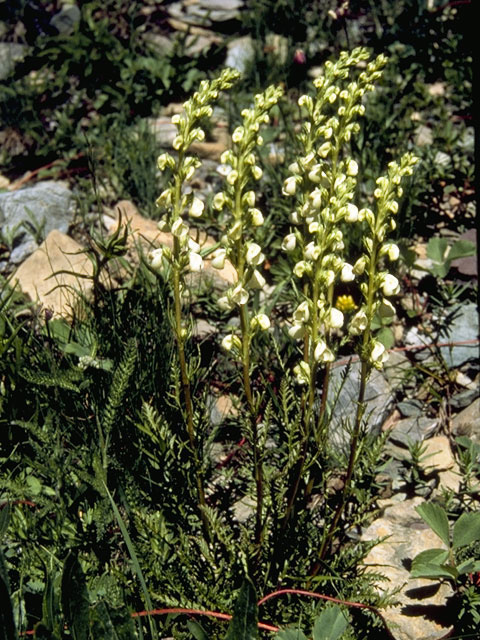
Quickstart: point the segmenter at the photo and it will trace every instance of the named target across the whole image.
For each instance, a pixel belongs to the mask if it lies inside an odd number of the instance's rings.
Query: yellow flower
[[[350,295],[341,295],[337,297],[335,307],[344,313],[347,313],[355,310],[357,307],[352,296]]]

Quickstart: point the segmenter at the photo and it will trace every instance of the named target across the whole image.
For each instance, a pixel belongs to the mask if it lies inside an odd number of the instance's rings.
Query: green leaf
[[[460,575],[465,574],[472,573],[476,573],[480,572],[480,561],[476,561],[473,559],[469,559],[457,565],[457,570]]]
[[[374,337],[387,349],[392,348],[395,342],[395,338],[392,330],[387,327],[383,327]]]
[[[208,640],[208,637],[205,632],[202,626],[198,623],[192,620],[187,620],[187,626],[190,632],[196,640]]]
[[[0,508],[0,542],[8,529],[10,518],[11,506],[8,502],[3,504]]]
[[[9,584],[5,561],[2,552],[0,548],[0,640],[18,640],[17,634],[14,621],[12,603],[10,597]]]
[[[459,258],[467,257],[475,255],[475,244],[467,240],[457,240],[452,246],[448,255],[448,261],[452,261]]]
[[[463,513],[454,524],[453,533],[453,548],[455,549],[472,543],[480,539],[480,512],[472,512],[470,513]]]
[[[274,640],[307,640],[307,639],[303,632],[299,629],[285,629],[280,631],[274,636]]]
[[[443,508],[433,503],[425,503],[415,508],[417,512],[422,518],[440,538],[447,546],[450,546],[449,529],[449,525],[447,515]]]
[[[88,640],[89,614],[89,601],[85,578],[83,571],[76,555],[71,551],[66,559],[63,570],[61,590],[62,607],[67,624],[71,629],[74,640]]]
[[[448,240],[445,238],[434,237],[429,240],[427,247],[427,255],[430,259],[438,264],[443,264],[447,258],[446,254],[448,249]]]
[[[230,623],[225,640],[256,640],[258,637],[258,611],[255,588],[248,578],[245,578],[244,582],[238,593],[234,608],[233,618]]]
[[[435,548],[420,553],[412,560],[411,576],[416,578],[421,577],[436,579],[444,577],[451,578],[453,573],[445,568],[445,563],[448,559],[449,555],[447,550]]]
[[[338,640],[344,633],[349,623],[348,619],[342,610],[339,606],[333,606],[326,608],[316,620],[313,629],[313,640]]]

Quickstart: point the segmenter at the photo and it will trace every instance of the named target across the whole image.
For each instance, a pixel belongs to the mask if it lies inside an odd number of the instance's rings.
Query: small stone
[[[418,146],[427,146],[433,144],[433,136],[432,129],[425,125],[421,125],[416,129],[415,138],[415,144]]]
[[[437,436],[425,441],[425,447],[423,456],[419,463],[420,468],[425,472],[428,473],[443,471],[451,469],[455,466],[455,460],[453,456],[448,438],[442,435],[443,436]]]
[[[93,267],[92,263],[82,251],[82,247],[73,239],[57,230],[52,230],[39,248],[23,262],[13,275],[12,282],[17,283],[20,288],[32,301],[40,303],[44,309],[49,310],[56,316],[72,317],[81,303],[79,293],[83,296],[90,296],[92,289],[92,279]],[[67,273],[61,273],[67,271],[77,273],[78,276]]]
[[[202,340],[207,338],[218,333],[217,327],[213,326],[207,321],[201,318],[196,320],[193,329],[193,336],[198,339]]]
[[[471,360],[478,361],[479,353],[478,337],[479,331],[479,317],[477,305],[473,303],[458,305],[453,320],[448,326],[442,334],[442,342],[452,343],[452,346],[444,346],[440,348],[441,353],[448,367],[453,369]],[[455,311],[452,307],[451,314]]]
[[[210,417],[212,425],[217,426],[223,422],[227,416],[234,416],[238,414],[238,412],[234,405],[232,400],[230,396],[226,395],[222,395],[215,398],[210,412]]]
[[[404,419],[397,422],[392,429],[389,437],[393,442],[407,447],[416,442],[422,442],[434,432],[438,423],[437,419],[417,415],[413,417]]]
[[[450,491],[456,494],[459,492],[462,480],[462,475],[459,468],[455,462],[454,468],[439,472],[438,477],[438,486],[433,495],[434,499],[437,496],[441,496],[444,490]]]
[[[467,436],[474,442],[480,445],[480,398],[477,398],[472,404],[456,415],[454,417],[452,421],[452,433],[456,436]]]
[[[225,66],[235,69],[242,73],[244,73],[254,57],[254,48],[252,39],[249,35],[244,37],[233,39],[227,46],[227,56],[225,62]]]

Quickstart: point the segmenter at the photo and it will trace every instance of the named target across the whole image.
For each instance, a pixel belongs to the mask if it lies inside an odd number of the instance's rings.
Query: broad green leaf
[[[457,577],[456,573],[450,569],[446,569],[444,565],[440,566],[435,565],[418,565],[414,570],[413,567],[410,574],[412,578],[441,579],[444,578],[451,579]]]
[[[274,636],[274,640],[307,640],[307,638],[304,634],[300,629],[285,629],[280,631]]]
[[[448,260],[451,261],[460,258],[467,257],[475,255],[475,244],[467,240],[457,240],[452,246],[448,255]]]
[[[325,609],[317,619],[316,619],[313,630],[313,640],[338,640],[344,633],[349,623],[348,619],[345,614],[339,606],[333,606]]]
[[[468,559],[458,565],[457,566],[458,573],[461,575],[471,573],[476,573],[480,572],[480,562],[473,559]]]
[[[196,640],[208,640],[208,637],[200,624],[192,620],[187,620],[187,626],[190,632],[195,639]]]
[[[455,523],[453,530],[453,548],[457,549],[458,548],[472,543],[480,539],[480,512],[473,512],[469,513],[463,513]]]
[[[256,593],[253,584],[246,578],[238,593],[234,608],[233,616],[228,628],[225,640],[256,640],[258,637],[258,609],[256,601]]]
[[[425,503],[415,508],[417,512],[422,518],[440,538],[444,543],[445,545],[450,546],[449,529],[449,525],[447,515],[443,508],[433,503]]]
[[[388,327],[384,327],[374,336],[386,349],[390,349],[395,343],[395,338],[392,330]]]
[[[430,259],[439,264],[443,263],[447,257],[446,253],[448,249],[448,240],[445,238],[434,237],[429,240],[427,247],[427,255]]]
[[[444,549],[435,548],[433,549],[429,549],[420,553],[413,559],[412,564],[412,569],[418,564],[426,565],[429,564],[437,565],[439,566],[444,563],[448,560],[448,551]]]
[[[74,640],[88,640],[89,633],[88,629],[89,625],[89,601],[85,578],[84,574],[77,557],[73,552],[70,552],[65,561],[62,578],[61,595],[63,612],[67,623],[72,632]]]

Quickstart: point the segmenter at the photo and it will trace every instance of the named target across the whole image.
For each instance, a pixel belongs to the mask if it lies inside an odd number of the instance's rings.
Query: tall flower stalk
[[[333,334],[344,326],[345,319],[343,313],[333,305],[334,285],[340,281],[353,280],[352,266],[343,258],[344,248],[342,225],[356,223],[363,218],[354,202],[358,165],[354,160],[345,156],[345,150],[353,135],[359,132],[358,118],[364,114],[365,108],[361,101],[365,93],[374,89],[373,82],[379,78],[387,59],[382,55],[365,65],[369,55],[365,49],[359,48],[349,53],[343,52],[336,63],[326,62],[324,75],[315,80],[316,96],[302,95],[298,101],[305,119],[299,141],[305,154],[298,158],[289,168],[292,175],[285,180],[282,194],[295,200],[296,205],[290,216],[294,228],[284,239],[282,247],[295,258],[294,275],[302,281],[303,297],[294,312],[289,333],[292,338],[303,340],[303,357],[294,370],[298,383],[306,387],[303,403],[303,428],[301,454],[288,500],[283,527],[285,528],[291,515],[306,463],[309,443],[312,433],[318,446],[324,441],[324,425],[330,363],[335,359],[335,339]],[[325,370],[324,382],[320,410],[315,414],[317,372],[321,365]],[[365,68],[356,79],[346,83],[354,67],[363,64]]]
[[[187,216],[198,218],[203,214],[204,202],[195,196],[185,188],[201,163],[197,158],[187,153],[191,143],[204,140],[205,134],[200,125],[203,119],[210,118],[213,112],[211,103],[218,98],[219,92],[231,88],[239,76],[237,71],[226,68],[219,77],[210,82],[202,81],[199,89],[184,105],[184,113],[174,115],[171,122],[177,126],[177,134],[173,142],[173,147],[177,153],[176,158],[166,152],[158,158],[158,167],[162,171],[168,168],[172,171],[173,177],[168,187],[161,194],[156,204],[164,212],[158,226],[163,231],[170,231],[173,236],[173,248],[164,247],[154,250],[151,255],[152,268],[163,269],[165,263],[169,266],[174,299],[173,326],[177,349],[180,372],[184,411],[188,437],[194,466],[200,511],[204,525],[208,530],[204,509],[206,505],[201,460],[199,455],[190,377],[185,354],[185,344],[189,337],[188,322],[183,318],[182,297],[186,291],[185,274],[190,271],[200,271],[203,267],[203,259],[200,253],[200,247],[191,237]]]
[[[221,239],[221,247],[213,255],[212,265],[221,268],[227,258],[236,270],[236,282],[218,302],[221,307],[227,309],[237,309],[240,317],[240,330],[239,335],[233,331],[223,339],[223,347],[237,357],[241,364],[243,387],[249,415],[252,460],[256,491],[255,528],[255,558],[254,563],[257,568],[261,556],[263,521],[263,477],[262,462],[257,425],[258,403],[254,395],[251,382],[252,366],[250,353],[252,338],[257,331],[268,330],[271,322],[265,313],[252,313],[249,303],[253,291],[262,289],[265,285],[265,280],[260,270],[265,258],[260,245],[256,241],[256,229],[263,225],[264,216],[256,206],[256,194],[252,187],[262,176],[262,170],[257,164],[255,149],[264,142],[259,134],[260,125],[269,121],[268,113],[283,94],[280,88],[269,87],[264,93],[255,95],[253,107],[242,110],[243,123],[235,129],[232,135],[232,149],[225,152],[220,159],[226,168],[226,189],[216,194],[213,205],[218,211],[227,210],[230,214],[230,226]]]

